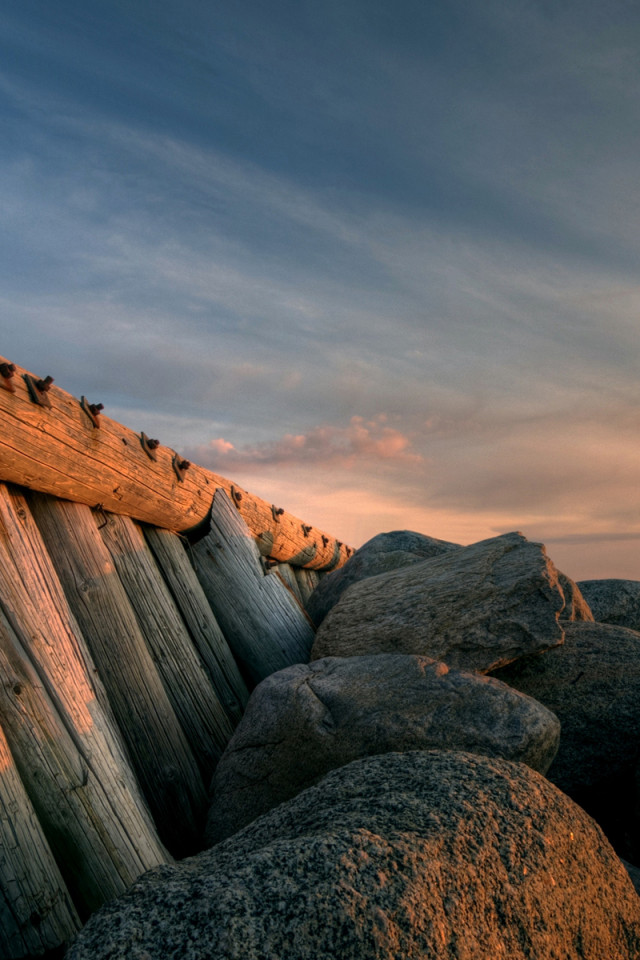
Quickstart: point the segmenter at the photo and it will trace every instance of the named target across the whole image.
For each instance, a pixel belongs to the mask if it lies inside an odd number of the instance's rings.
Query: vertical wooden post
[[[302,595],[293,569],[289,563],[278,563],[269,569],[268,576],[278,576],[286,587],[287,587],[301,606],[303,607]]]
[[[179,535],[154,527],[145,527],[144,533],[176,602],[197,649],[208,670],[213,685],[234,729],[242,717],[249,695],[227,642],[207,600]]]
[[[69,941],[80,928],[81,923],[37,817],[17,770],[2,728],[0,728],[0,956],[6,960],[17,960],[53,949]]]
[[[265,576],[258,549],[247,527],[224,490],[217,489],[212,507],[210,532],[193,546],[197,575],[232,651],[249,683],[255,685],[270,674],[294,663],[307,662],[313,641],[314,631],[309,620],[295,599],[279,578]]]
[[[219,758],[232,734],[233,729],[211,683],[210,679],[176,607],[170,592],[139,527],[128,517],[110,514],[100,524],[100,531],[129,599],[168,696],[208,786]]]
[[[88,507],[39,494],[30,494],[30,503],[43,538],[64,588],[66,596],[89,647],[107,697],[127,746],[131,760],[163,841],[176,857],[197,852],[200,844],[202,819],[207,807],[206,792],[195,759],[170,703],[129,601]]]
[[[303,568],[295,568],[295,575],[301,594],[303,605],[305,605],[312,593],[318,585],[321,579],[325,574],[320,574],[314,570]]]

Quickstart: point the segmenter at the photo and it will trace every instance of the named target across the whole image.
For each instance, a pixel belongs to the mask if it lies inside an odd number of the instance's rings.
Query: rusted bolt
[[[272,503],[271,509],[272,515],[275,522],[279,522],[279,517],[284,514],[284,508],[277,508]]]
[[[238,503],[242,501],[242,493],[239,491],[234,490],[233,494],[234,498]]]
[[[307,526],[309,525],[301,524],[302,528],[303,534],[305,538],[308,537],[308,536],[312,529],[312,526]]]
[[[157,449],[160,444],[159,440],[157,439],[149,438],[147,441],[147,445],[149,449],[153,450]]]
[[[96,404],[89,404],[89,409],[94,416],[96,416],[104,409],[104,405],[101,403]]]
[[[16,367],[14,363],[4,363],[0,364],[0,375],[6,379],[11,379],[14,375]]]
[[[350,547],[346,547],[345,550],[347,558],[348,557],[350,557],[352,552]]]
[[[184,459],[182,460],[179,459],[177,462],[178,469],[185,471],[189,469],[191,465],[190,461]]]
[[[52,383],[54,382],[54,377],[48,376],[42,379],[35,381],[35,385],[39,391],[44,392],[48,392]]]
[[[336,544],[338,548],[341,548],[343,544],[341,541],[337,540],[336,539]]]
[[[326,547],[327,546],[329,542],[329,538],[325,535],[322,535],[322,542],[324,547]]]

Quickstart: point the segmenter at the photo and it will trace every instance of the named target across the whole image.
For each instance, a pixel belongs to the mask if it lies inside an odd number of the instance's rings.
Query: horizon
[[[94,2],[7,0],[0,72],[2,138],[0,192],[5,253],[0,268],[4,357],[106,407],[104,414],[150,436],[355,547],[378,533],[401,528],[464,544],[514,530],[543,543],[556,566],[574,580],[640,577],[638,329],[640,242],[635,200],[639,158],[640,12],[625,3],[544,5],[453,2],[321,3],[247,0],[241,9],[198,2]]]

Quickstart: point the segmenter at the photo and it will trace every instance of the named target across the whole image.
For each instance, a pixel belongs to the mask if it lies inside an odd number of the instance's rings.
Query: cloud
[[[326,467],[338,466],[349,469],[365,462],[391,461],[395,464],[407,466],[423,463],[423,457],[411,450],[411,438],[387,424],[387,418],[383,413],[372,419],[365,420],[362,416],[352,416],[347,426],[325,424],[313,428],[306,433],[285,435],[277,440],[238,448],[224,438],[217,438],[189,450],[189,456],[203,465],[222,473],[229,469],[259,470],[267,466],[271,467],[295,464],[322,464]]]

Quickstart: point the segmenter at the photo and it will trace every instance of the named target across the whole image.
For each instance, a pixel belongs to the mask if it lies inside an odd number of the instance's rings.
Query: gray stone
[[[545,773],[557,751],[560,729],[558,719],[540,704],[492,678],[450,669],[444,664],[418,656],[394,654],[367,657],[327,658],[305,665],[297,665],[270,676],[254,690],[245,713],[215,771],[207,834],[209,844],[227,837],[279,803],[291,798],[332,770],[360,757],[394,751],[439,749],[462,750],[524,762]]]
[[[578,585],[582,594],[592,610],[595,621],[623,626],[640,632],[640,581],[619,579],[594,580],[581,581]]]
[[[314,591],[306,604],[306,610],[317,627],[329,611],[338,601],[343,593],[351,584],[375,575],[397,569],[452,550],[459,549],[458,545],[412,531],[405,530],[378,534],[361,546],[351,558],[341,567],[325,576]]]
[[[640,954],[640,903],[627,873],[596,824],[568,798],[526,765],[464,753],[419,752],[388,754],[354,762],[329,774],[322,782],[265,815],[227,841],[191,859],[147,873],[120,899],[112,902],[91,918],[68,955],[68,960],[328,960],[419,960],[494,960],[636,960]]]
[[[588,610],[576,607],[577,587],[572,583],[570,598],[566,599],[560,576],[541,544],[531,543],[521,533],[510,533],[352,584],[319,626],[310,659],[328,656],[348,656],[394,652],[423,654],[458,668],[487,671],[528,654],[540,652],[563,642],[563,628],[559,617],[590,616]]]
[[[566,625],[565,644],[538,657],[526,658],[497,671],[495,676],[544,704],[559,718],[561,725],[560,747],[547,776],[561,788],[573,796],[582,790],[609,783],[624,774],[631,775],[640,757],[640,633],[620,627],[598,623],[577,622]]]

